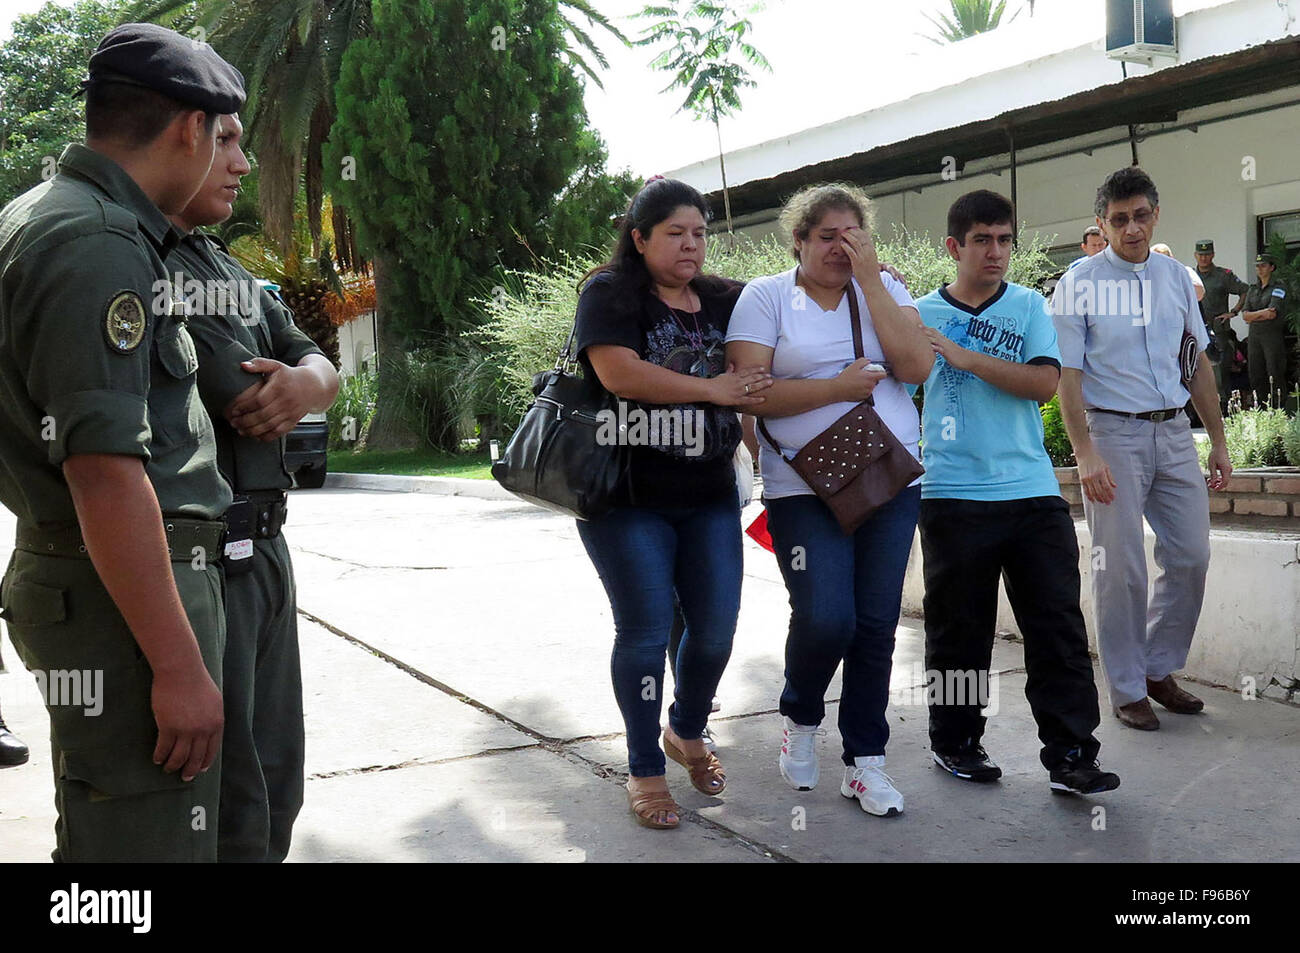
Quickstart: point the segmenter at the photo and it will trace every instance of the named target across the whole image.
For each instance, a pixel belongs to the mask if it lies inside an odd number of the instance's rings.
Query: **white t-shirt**
[[[748,283],[736,303],[728,326],[727,341],[746,341],[773,348],[772,374],[775,379],[834,379],[855,360],[848,297],[843,295],[836,310],[827,313],[795,283],[796,268],[780,274],[756,278]],[[793,456],[807,443],[855,406],[855,401],[839,402],[787,417],[763,418],[768,430],[787,458]],[[891,376],[881,381],[874,390],[875,409],[900,442],[918,459],[919,417],[905,385]],[[759,435],[765,499],[814,494],[802,478]],[[858,299],[863,335],[864,356],[878,361],[887,359],[878,340],[867,304],[857,281],[851,282]],[[904,286],[885,272],[880,275],[885,287],[899,305],[916,310],[916,305]]]

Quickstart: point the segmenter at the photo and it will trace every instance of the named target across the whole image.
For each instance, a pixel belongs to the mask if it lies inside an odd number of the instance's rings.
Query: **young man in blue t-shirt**
[[[929,683],[929,731],[934,761],[960,779],[993,782],[1002,775],[982,746],[1000,575],[1024,639],[1027,696],[1043,747],[1040,756],[1054,792],[1092,794],[1117,788],[1120,779],[1097,765],[1099,706],[1079,597],[1078,549],[1074,525],[1045,450],[1039,403],[1051,400],[1059,381],[1060,361],[1050,307],[1039,293],[1005,281],[1013,237],[1013,209],[1005,197],[982,189],[960,197],[949,210],[946,247],[957,263],[957,279],[916,302],[937,356],[924,390],[922,499],[919,522],[924,563],[926,656]]]

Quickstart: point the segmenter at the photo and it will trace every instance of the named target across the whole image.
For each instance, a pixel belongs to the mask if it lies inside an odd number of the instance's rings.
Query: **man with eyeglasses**
[[[1094,210],[1110,244],[1103,252],[1067,272],[1052,296],[1062,362],[1059,402],[1078,465],[1093,550],[1091,579],[1095,631],[1114,713],[1124,725],[1146,731],[1160,727],[1148,697],[1175,713],[1199,713],[1204,703],[1177,685],[1171,674],[1185,664],[1201,608],[1210,553],[1207,479],[1201,472],[1188,418],[1182,411],[1190,397],[1211,438],[1209,487],[1222,491],[1231,475],[1213,370],[1204,352],[1209,340],[1193,288],[1181,263],[1150,251],[1160,213],[1155,183],[1138,167],[1129,167],[1111,174],[1098,190]],[[1156,534],[1155,558],[1159,571],[1148,600],[1143,516]]]

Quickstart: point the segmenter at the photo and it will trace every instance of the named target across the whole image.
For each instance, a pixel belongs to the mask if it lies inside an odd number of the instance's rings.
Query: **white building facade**
[[[1300,5],[1274,0],[1236,0],[1178,17],[1178,58],[1124,67],[1107,57],[1102,38],[1017,61],[1015,50],[1044,50],[1030,23],[1017,22],[943,50],[947,69],[934,88],[871,111],[726,155],[733,215],[738,231],[755,239],[774,233],[780,202],[805,184],[845,179],[865,187],[876,203],[877,231],[888,235],[891,225],[929,232],[938,244],[945,232],[947,207],[963,192],[985,187],[1014,198],[1023,236],[1039,233],[1063,262],[1075,257],[1084,228],[1094,223],[1094,194],[1106,175],[1137,160],[1158,184],[1161,212],[1156,238],[1169,244],[1178,258],[1192,264],[1194,241],[1208,237],[1216,242],[1216,262],[1253,281],[1253,257],[1275,230],[1300,249]],[[668,173],[705,191],[721,218],[720,179],[716,157]],[[990,61],[1015,65],[980,73]]]

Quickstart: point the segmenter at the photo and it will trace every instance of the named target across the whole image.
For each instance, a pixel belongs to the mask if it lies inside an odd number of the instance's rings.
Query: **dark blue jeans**
[[[843,762],[850,766],[856,757],[883,755],[890,734],[885,716],[904,576],[918,518],[920,486],[904,489],[851,536],[846,536],[825,504],[817,496],[805,495],[767,500],[768,525],[789,594],[792,611],[786,648],[785,684],[779,711],[800,725],[818,725],[825,716],[825,694],[838,664],[844,664],[838,722],[843,744]]]
[[[630,774],[640,778],[665,774],[665,757],[658,741],[666,652],[674,614],[674,591],[687,626],[677,656],[674,701],[669,710],[669,725],[683,739],[699,738],[707,722],[713,697],[730,655],[739,606],[742,572],[742,546],[738,501],[701,506],[665,508],[619,507],[600,519],[578,522],[578,532],[609,597],[616,629],[611,665],[614,693],[626,726]]]

